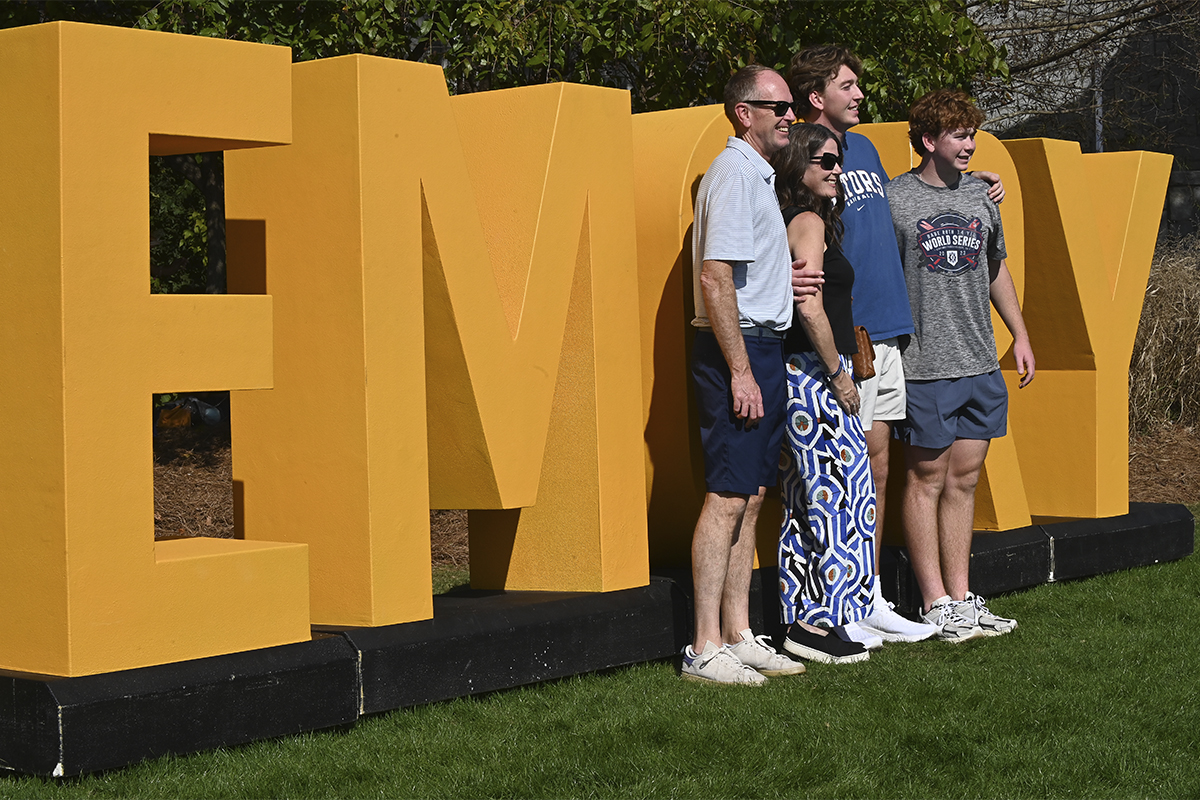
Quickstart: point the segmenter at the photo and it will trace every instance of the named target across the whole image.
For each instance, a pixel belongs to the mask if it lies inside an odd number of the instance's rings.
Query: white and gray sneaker
[[[884,598],[877,587],[870,612],[867,616],[858,621],[858,625],[865,631],[876,635],[886,642],[914,642],[928,639],[938,634],[940,628],[935,625],[922,622],[914,622],[902,616],[894,611],[895,606]]]
[[[845,641],[858,643],[868,650],[882,649],[885,639],[861,626],[861,622],[848,622],[843,625],[834,627],[834,631]]]
[[[741,641],[726,646],[742,664],[755,670],[763,675],[774,677],[804,673],[806,669],[804,664],[778,653],[772,646],[767,636],[755,637],[749,628],[740,632]]]
[[[998,636],[1008,633],[1017,628],[1018,624],[1015,619],[1005,618],[994,615],[988,608],[983,598],[968,591],[964,600],[957,603],[959,613],[976,624],[982,631],[984,636]]]
[[[922,614],[922,619],[927,623],[937,626],[940,630],[934,635],[937,639],[951,643],[957,643],[981,637],[985,634],[972,618],[965,617],[961,612],[961,601],[954,601],[946,594],[932,603],[929,611]]]
[[[718,646],[707,640],[702,653],[696,654],[692,646],[687,644],[682,652],[681,677],[687,680],[710,683],[731,684],[760,686],[766,683],[766,677],[741,662],[727,646]]]

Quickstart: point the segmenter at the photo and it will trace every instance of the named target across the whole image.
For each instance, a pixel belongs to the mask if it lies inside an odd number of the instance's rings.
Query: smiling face
[[[975,139],[976,130],[972,128],[961,128],[953,130],[942,130],[934,140],[926,135],[923,140],[935,163],[944,168],[951,168],[960,172],[966,171],[976,148]]]
[[[825,169],[820,162],[823,156],[832,156],[835,161],[840,158],[837,145],[833,139],[827,139],[813,156],[805,170],[802,183],[819,198],[836,198],[839,178],[842,172],[841,163],[832,163],[832,169]]]
[[[790,107],[783,116],[777,116],[772,109],[743,103],[739,105],[739,118],[745,121],[747,129],[744,139],[766,159],[788,144],[788,132],[795,119],[794,111]],[[775,72],[764,72],[759,75],[755,100],[792,102],[792,96],[785,80]]]
[[[821,92],[812,92],[809,101],[813,109],[818,113],[818,117],[812,121],[822,124],[840,134],[844,134],[848,130],[859,123],[859,102],[863,99],[864,95],[858,84],[858,76],[847,66],[843,64],[836,75]]]

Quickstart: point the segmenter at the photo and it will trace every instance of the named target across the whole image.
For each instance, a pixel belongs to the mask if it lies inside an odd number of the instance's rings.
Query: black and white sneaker
[[[784,649],[800,658],[828,664],[844,664],[869,660],[869,652],[861,643],[845,641],[832,631],[824,630],[813,632],[797,623],[790,626],[783,644]]]

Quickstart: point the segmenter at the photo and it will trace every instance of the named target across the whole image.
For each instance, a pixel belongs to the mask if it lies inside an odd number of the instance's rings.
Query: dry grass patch
[[[1200,426],[1200,273],[1200,237],[1195,234],[1183,237],[1160,236],[1153,261],[1130,365],[1129,398],[1131,435],[1147,434],[1168,423],[1177,423],[1190,428]]]

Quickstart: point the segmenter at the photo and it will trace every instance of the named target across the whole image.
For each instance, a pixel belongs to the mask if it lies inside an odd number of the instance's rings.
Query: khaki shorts
[[[859,417],[864,431],[869,431],[875,421],[895,422],[906,418],[906,386],[901,353],[897,336],[874,343],[876,377],[857,383],[861,400]]]

